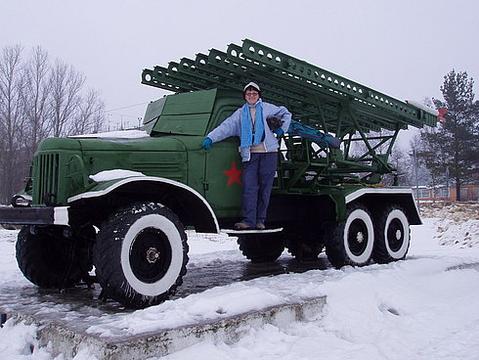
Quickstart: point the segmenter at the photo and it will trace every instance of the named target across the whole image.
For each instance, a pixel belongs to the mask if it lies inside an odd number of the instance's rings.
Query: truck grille
[[[59,182],[59,154],[40,154],[36,160],[36,179],[34,179],[34,184],[38,185],[34,189],[34,203],[44,203],[48,205],[55,203],[58,192]]]

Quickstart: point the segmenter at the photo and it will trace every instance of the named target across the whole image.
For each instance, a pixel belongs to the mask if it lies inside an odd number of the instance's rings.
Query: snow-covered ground
[[[440,203],[430,204],[423,209],[425,216],[437,218],[438,222],[437,232],[435,236],[440,245],[445,245],[459,247],[475,247],[479,246],[479,203],[460,203],[444,204]]]
[[[195,320],[204,320],[220,314],[229,315],[253,309],[258,306],[327,294],[327,303],[322,314],[308,321],[293,323],[286,327],[268,326],[249,329],[249,333],[234,344],[206,341],[170,355],[166,359],[355,359],[479,359],[479,253],[477,227],[465,218],[454,223],[454,232],[443,229],[445,220],[428,218],[424,225],[412,227],[412,243],[407,260],[385,265],[373,265],[361,268],[314,270],[299,274],[287,274],[250,280],[214,288],[153,307],[127,314],[109,315],[95,319],[88,332],[110,335],[114,332],[134,334],[144,330],[152,330],[168,321],[172,325],[185,324]],[[22,324],[13,325],[9,320],[0,331],[0,353],[3,359],[53,359],[46,349],[36,346],[35,327]],[[190,262],[193,268],[226,260],[239,261],[241,257],[235,242],[225,237],[210,235],[202,237],[192,235],[190,241]],[[28,284],[17,268],[14,255],[15,231],[0,231],[0,286]],[[91,359],[87,351],[77,354],[76,359]]]

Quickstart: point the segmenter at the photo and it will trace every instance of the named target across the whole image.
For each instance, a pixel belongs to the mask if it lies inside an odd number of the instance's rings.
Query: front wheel
[[[16,244],[16,256],[19,268],[28,280],[41,288],[62,289],[71,287],[80,282],[83,273],[78,252],[75,246],[75,240],[68,238],[63,235],[63,228],[54,226],[36,229],[30,226],[24,226],[19,232]]]
[[[339,268],[345,265],[360,266],[368,264],[372,256],[374,241],[374,228],[370,213],[365,207],[359,204],[355,204],[348,208],[345,221],[337,224],[334,230],[332,237],[327,241],[326,252],[329,260],[334,267]]]
[[[120,210],[109,217],[101,227],[94,249],[94,260],[97,278],[106,295],[128,307],[139,308],[157,304],[167,299],[182,282],[182,278],[186,273],[188,247],[183,226],[172,211],[160,204],[148,202],[140,202]]]
[[[408,218],[401,208],[393,205],[389,207],[379,215],[376,226],[375,243],[373,254],[373,259],[379,263],[387,263],[399,260],[404,259],[407,253],[410,243],[410,231]]]

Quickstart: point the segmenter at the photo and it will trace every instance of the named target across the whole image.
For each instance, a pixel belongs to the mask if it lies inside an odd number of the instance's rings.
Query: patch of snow
[[[15,245],[19,230],[6,230],[0,228],[0,288],[4,286],[8,283],[21,283],[22,285],[29,284],[28,280],[25,279],[18,268],[18,267],[15,255]]]
[[[190,255],[194,254],[195,255],[211,253],[220,253],[224,251],[234,250],[235,252],[239,253],[238,249],[237,238],[235,237],[230,237],[225,233],[216,234],[212,233],[208,234],[201,233],[199,234],[192,230],[186,230],[187,235]]]
[[[14,360],[19,359],[51,360],[52,358],[47,349],[39,347],[38,342],[36,338],[37,328],[35,325],[26,325],[24,322],[16,323],[11,319],[9,319],[0,330],[0,352],[2,359]]]
[[[96,324],[87,329],[87,333],[105,336],[131,335],[163,329],[172,328],[184,325],[200,323],[210,320],[226,317],[243,313],[247,311],[253,311],[281,303],[281,297],[277,295],[271,290],[249,286],[241,283],[209,289],[203,292],[172,301],[167,301],[161,304],[121,316],[108,316],[97,320]]]
[[[411,100],[406,100],[406,104],[407,103],[411,105],[429,113],[435,116],[439,116],[439,112],[435,109],[429,107],[419,102]]]
[[[320,284],[327,296],[327,303],[323,317],[309,322],[295,323],[285,328],[269,325],[262,328],[252,328],[248,334],[235,344],[205,342],[164,357],[169,360],[202,358],[217,359],[315,359],[326,358],[330,360],[343,359],[476,359],[479,352],[478,334],[479,309],[473,304],[479,292],[470,288],[479,278],[479,273],[473,269],[467,272],[457,271],[448,272],[433,270],[438,264],[435,260],[417,261],[397,263],[397,267],[377,272],[352,272],[345,277]]]
[[[452,246],[462,248],[479,246],[479,203],[432,203],[423,206],[423,211],[427,216],[435,219],[437,231],[433,238],[441,245]]]
[[[150,137],[146,131],[142,130],[136,130],[130,130],[114,131],[92,134],[88,134],[69,136],[69,138],[102,138],[123,139],[135,139],[139,138]]]
[[[145,176],[143,173],[129,170],[119,169],[113,169],[115,170],[110,170],[102,171],[96,174],[92,175],[89,176],[89,178],[96,182],[100,182],[118,179],[129,178],[127,177]]]
[[[439,242],[440,245],[457,246],[461,248],[479,246],[479,220],[467,220],[463,223],[459,223],[452,220],[443,219],[438,222],[437,233],[435,237]]]

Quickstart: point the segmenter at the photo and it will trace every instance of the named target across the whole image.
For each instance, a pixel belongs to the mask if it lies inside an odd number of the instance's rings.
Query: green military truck
[[[0,209],[0,223],[24,225],[19,233],[16,249],[19,268],[30,281],[42,288],[66,288],[83,281],[93,281],[88,274],[95,267],[95,279],[102,286],[103,296],[114,299],[128,307],[139,308],[160,303],[169,297],[182,282],[188,260],[188,244],[185,229],[214,233],[230,228],[240,218],[241,168],[237,139],[231,138],[216,144],[209,152],[200,148],[203,137],[243,103],[241,92],[244,85],[253,79],[263,89],[263,100],[286,106],[298,121],[321,134],[331,134],[342,140],[340,149],[330,148],[326,143],[288,134],[282,139],[278,167],[268,214],[268,227],[277,231],[238,234],[240,249],[246,257],[255,262],[275,261],[286,247],[298,260],[315,259],[324,248],[330,262],[336,267],[346,265],[361,266],[373,261],[384,263],[405,258],[410,242],[409,225],[422,223],[411,190],[395,186],[385,187],[381,185],[382,176],[396,171],[387,160],[400,130],[409,127],[436,126],[436,113],[404,102],[250,40],[244,40],[241,46],[232,44],[223,52],[213,49],[207,54],[198,54],[194,60],[184,58],[165,67],[157,66],[142,72],[142,83],[175,92],[149,104],[144,119],[145,136],[138,138],[49,138],[41,143],[33,159],[30,188],[26,189],[32,196],[31,204],[20,197],[13,207]],[[114,169],[134,171],[137,175],[101,180],[91,175]]]

